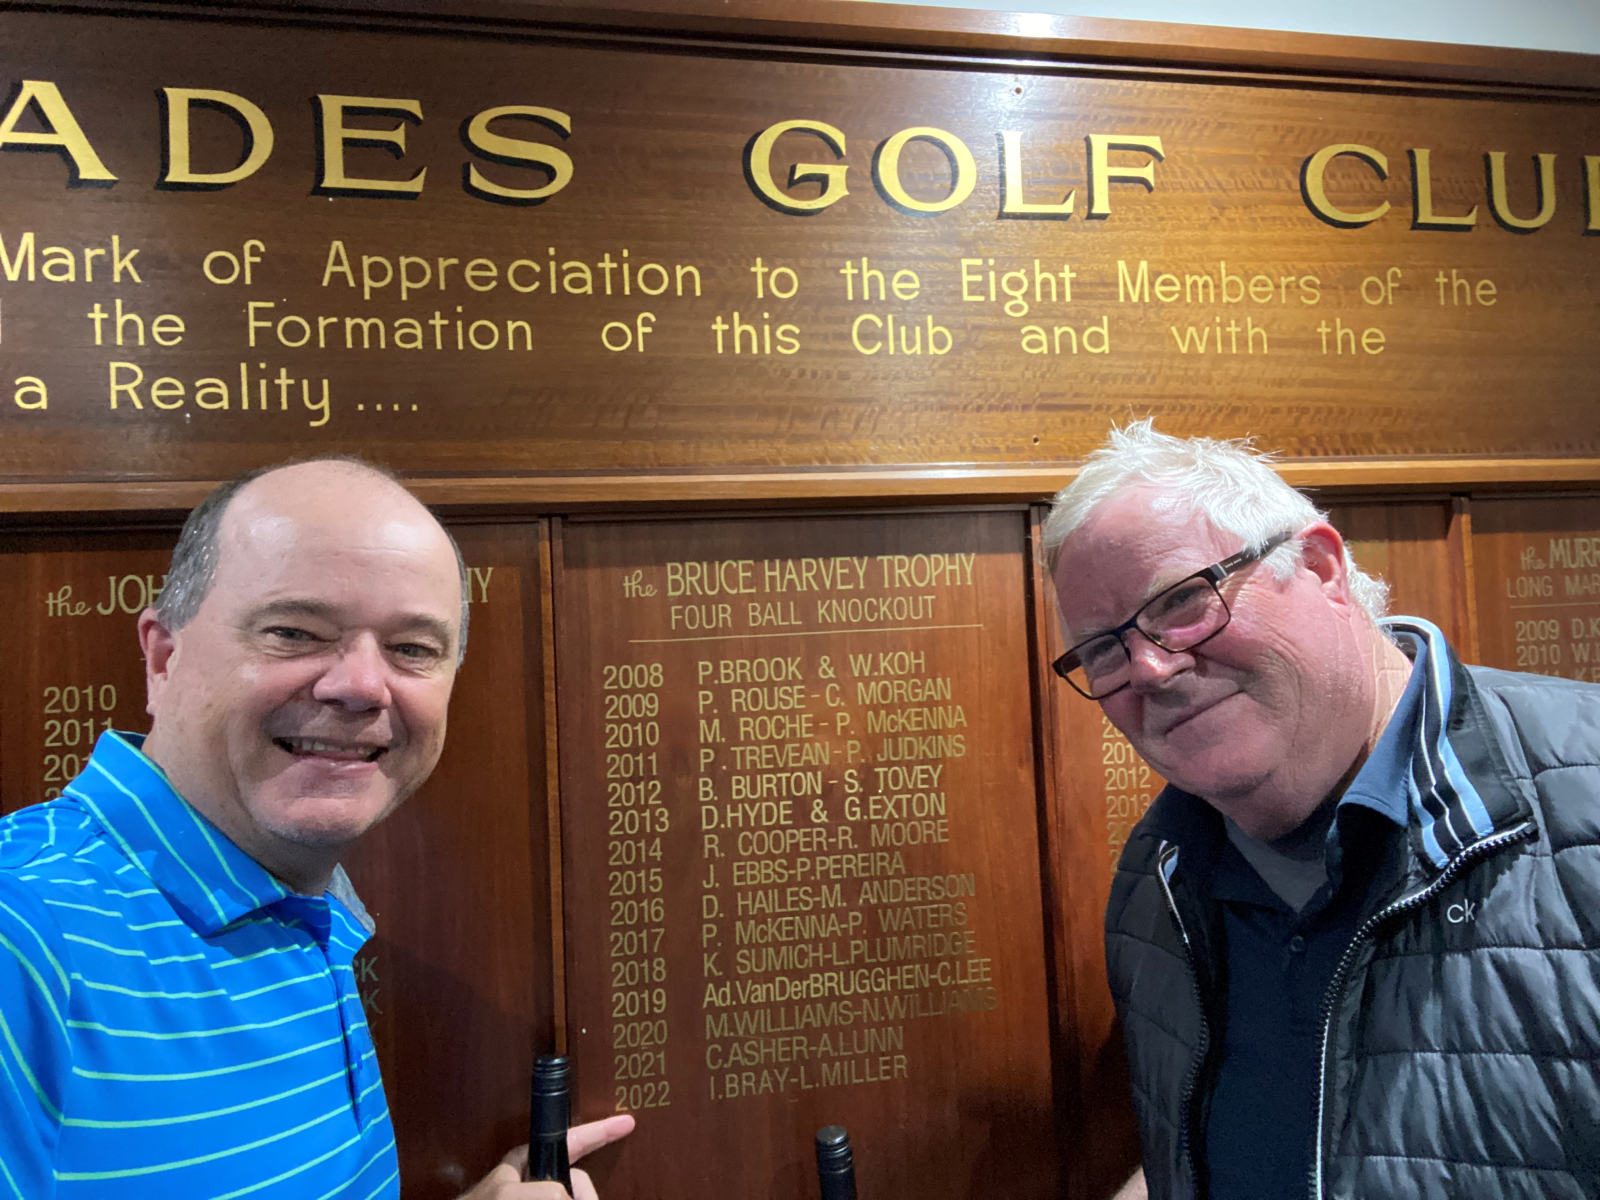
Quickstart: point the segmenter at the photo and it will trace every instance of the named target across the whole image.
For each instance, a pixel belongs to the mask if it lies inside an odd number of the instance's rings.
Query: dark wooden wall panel
[[[1453,503],[1446,498],[1437,500],[1392,500],[1330,505],[1331,522],[1339,529],[1359,567],[1389,583],[1391,613],[1423,617],[1438,625],[1460,653],[1470,633],[1459,600],[1467,585],[1449,544]]]
[[[1014,512],[565,525],[558,548],[557,619],[567,944],[568,1038],[576,1057],[581,1115],[636,1110],[640,1128],[601,1171],[602,1187],[619,1195],[804,1197],[814,1192],[810,1135],[833,1122],[852,1130],[863,1196],[973,1198],[994,1192],[1041,1198],[1056,1192],[1049,1029],[1025,603],[1024,514]],[[641,1056],[631,1031],[654,1028]]]
[[[1050,905],[1053,995],[1061,1097],[1057,1111],[1060,1136],[1068,1150],[1063,1186],[1069,1197],[1099,1200],[1117,1188],[1138,1163],[1137,1136],[1129,1097],[1122,1037],[1106,983],[1102,918],[1115,865],[1132,826],[1163,785],[1093,703],[1076,694],[1047,665],[1065,651],[1054,586],[1045,569],[1039,536],[1047,510],[1040,506],[1032,512],[1030,552],[1037,729],[1036,737],[1046,808],[1045,876]]]
[[[99,734],[108,728],[148,732],[143,662],[136,639],[135,618],[163,584],[174,536],[170,533],[124,532],[10,537],[0,540],[0,603],[9,617],[0,627],[0,657],[8,664],[0,694],[0,814],[53,797],[81,768]]]
[[[625,11],[596,19],[606,36],[579,40],[549,25],[549,11],[502,9],[492,37],[469,23],[412,21],[405,30],[369,9],[364,25],[203,10],[206,20],[144,19],[110,6],[69,15],[17,5],[2,10],[8,81],[40,80],[56,87],[104,170],[118,178],[72,188],[72,165],[57,153],[2,153],[6,373],[0,395],[0,484],[218,478],[308,448],[371,452],[432,478],[962,464],[992,468],[1062,467],[1088,451],[1116,417],[1158,414],[1167,429],[1212,435],[1257,435],[1294,457],[1600,458],[1600,425],[1589,399],[1596,343],[1586,320],[1597,300],[1585,162],[1600,130],[1599,90],[1504,86],[1469,91],[1407,77],[1381,61],[1368,79],[1262,77],[1240,62],[1232,74],[1073,61],[1073,43],[984,64],[994,47],[973,37],[960,66],[858,47],[848,54],[641,36]],[[271,157],[246,179],[183,187],[163,176],[162,88],[205,85],[257,107],[275,132]],[[346,124],[407,130],[397,163],[382,148],[348,146],[347,169],[377,185],[328,183],[342,142],[318,140],[317,96],[381,97],[412,106],[411,117],[350,115]],[[545,148],[498,164],[462,143],[473,117],[510,105],[547,110],[546,123],[501,116],[496,132]],[[194,170],[218,174],[244,153],[237,123],[202,106],[192,120]],[[499,186],[532,188],[554,177],[525,156],[560,151],[572,180],[536,204],[493,204],[462,185],[477,168]],[[772,194],[758,194],[745,161],[761,131],[791,120],[823,121],[822,132],[792,129],[771,146]],[[844,173],[848,194],[810,216],[795,213],[822,190],[788,173],[815,163]],[[1301,171],[1324,148],[1361,145],[1331,159],[1319,201]],[[1499,224],[1485,155],[1504,154]],[[1014,211],[1075,196],[1073,213]],[[1095,168],[1089,137],[1121,139]],[[1412,186],[1430,179],[1436,215],[1424,212]],[[902,189],[886,164],[901,133]],[[1534,155],[1555,156],[1541,193]],[[374,190],[417,177],[420,191]]]
[[[1474,573],[1483,661],[1487,665],[1600,683],[1600,496],[1576,496],[1557,499],[1509,499],[1475,498],[1472,503]]]

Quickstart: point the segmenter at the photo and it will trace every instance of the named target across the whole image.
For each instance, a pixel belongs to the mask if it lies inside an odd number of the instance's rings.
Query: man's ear
[[[1307,527],[1299,534],[1302,544],[1302,565],[1316,576],[1325,595],[1333,602],[1351,607],[1355,604],[1350,594],[1345,544],[1339,532],[1328,523],[1319,521]]]
[[[170,678],[170,670],[176,649],[176,634],[166,627],[155,607],[147,607],[140,614],[137,621],[137,635],[146,670],[147,696],[146,712],[154,718],[162,694]]]

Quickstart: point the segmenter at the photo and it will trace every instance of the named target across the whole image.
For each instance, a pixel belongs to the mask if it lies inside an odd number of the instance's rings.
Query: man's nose
[[[1194,660],[1191,651],[1171,651],[1164,649],[1135,627],[1124,634],[1124,643],[1130,662],[1130,686],[1135,690],[1160,690],[1165,688],[1176,675],[1193,668]]]
[[[389,680],[389,667],[377,639],[369,634],[363,634],[351,641],[314,685],[313,696],[320,701],[337,704],[353,711],[365,711],[386,706],[390,703]]]

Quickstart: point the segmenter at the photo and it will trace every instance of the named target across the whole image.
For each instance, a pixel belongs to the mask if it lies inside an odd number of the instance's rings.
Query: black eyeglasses
[[[1124,636],[1135,628],[1147,639],[1169,653],[1192,649],[1220,633],[1231,621],[1231,612],[1217,585],[1227,576],[1263,558],[1295,535],[1289,530],[1272,537],[1257,549],[1246,549],[1184,579],[1151,598],[1125,623],[1078,643],[1051,663],[1054,670],[1086,698],[1099,701],[1130,685],[1131,661]]]

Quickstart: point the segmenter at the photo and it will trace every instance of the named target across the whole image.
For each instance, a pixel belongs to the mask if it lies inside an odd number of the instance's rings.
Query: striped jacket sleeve
[[[0,872],[0,1200],[46,1200],[55,1195],[54,1163],[60,1134],[63,1099],[71,1068],[66,1028],[70,986],[56,923],[32,892],[6,872]]]

